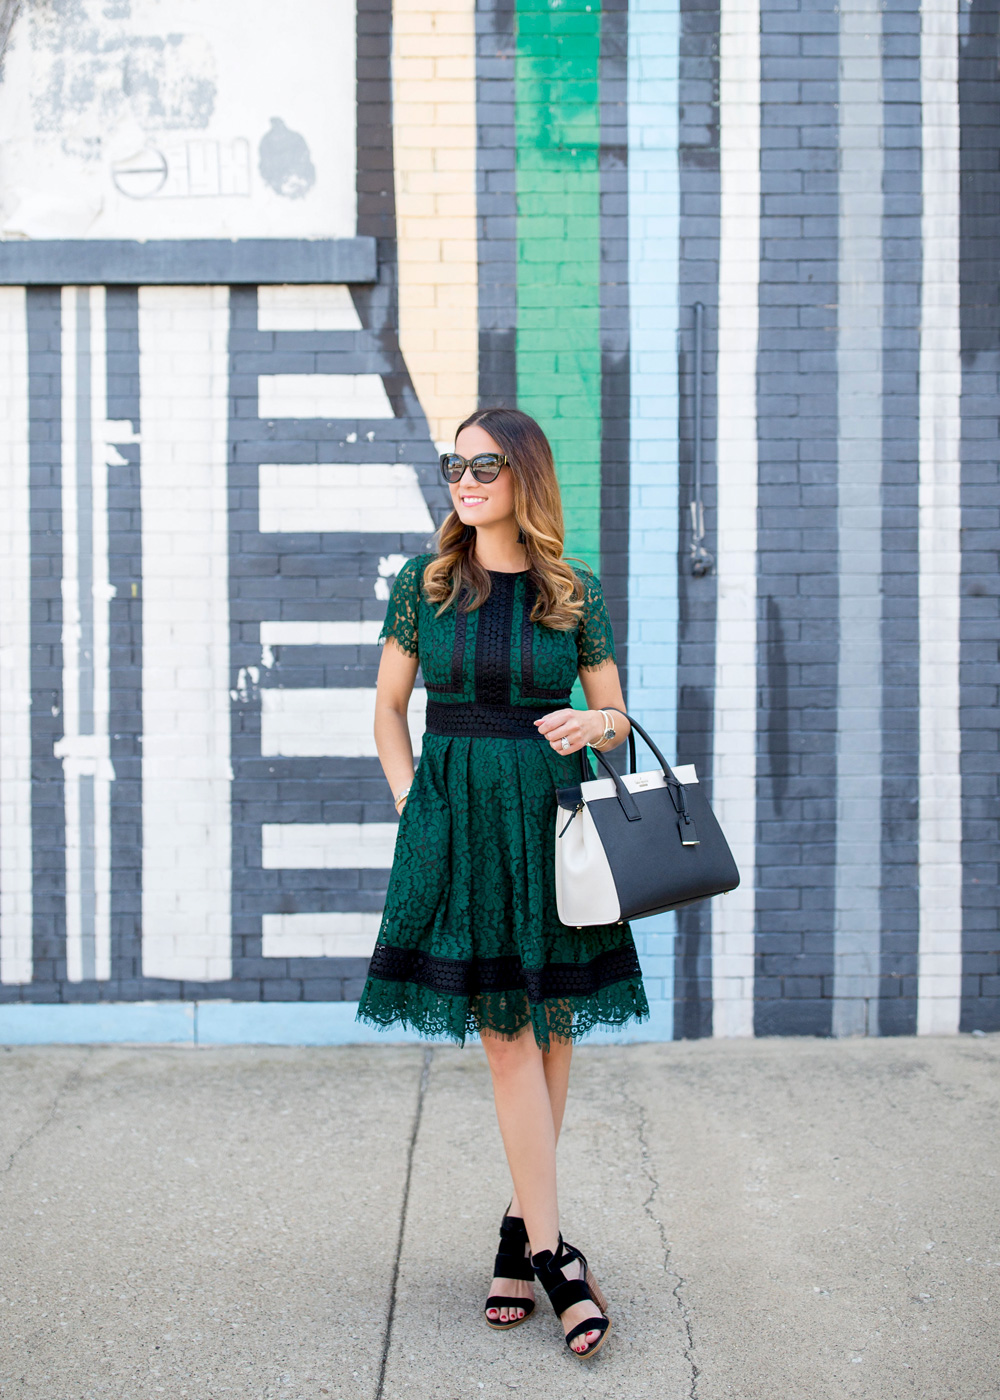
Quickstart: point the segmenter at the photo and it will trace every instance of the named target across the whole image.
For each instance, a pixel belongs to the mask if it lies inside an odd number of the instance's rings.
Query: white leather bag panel
[[[650,790],[667,786],[662,770],[657,769],[651,771],[622,775],[622,781],[628,791],[633,792]],[[581,792],[585,802],[614,796],[616,789],[612,778],[598,778],[581,783]],[[677,766],[673,771],[681,785],[690,785],[699,784],[695,764]]]
[[[616,923],[621,917],[619,900],[609,864],[589,811],[585,807],[570,820],[571,813],[557,807],[555,829],[555,873],[557,912],[562,923],[572,927]],[[608,784],[614,790],[613,782],[609,779]]]

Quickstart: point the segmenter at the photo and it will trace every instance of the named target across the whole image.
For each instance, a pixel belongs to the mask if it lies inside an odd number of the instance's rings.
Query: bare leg
[[[565,1106],[572,1047],[557,1045],[547,1054],[541,1050],[530,1031],[511,1041],[484,1033],[482,1041],[491,1071],[497,1116],[512,1177],[516,1204],[527,1230],[532,1253],[558,1249],[558,1213],[555,1148]],[[593,1306],[583,1302],[568,1309],[562,1318],[565,1330],[595,1314]],[[574,1349],[583,1350],[600,1335],[593,1331],[574,1340]],[[513,1296],[527,1296],[516,1289],[517,1280],[502,1288]],[[507,1309],[500,1309],[500,1320],[506,1320]]]
[[[542,1052],[542,1060],[552,1113],[555,1138],[558,1143],[566,1105],[573,1047],[573,1041],[553,1039],[550,1043],[550,1050]],[[509,1212],[512,1216],[523,1218],[515,1187]]]

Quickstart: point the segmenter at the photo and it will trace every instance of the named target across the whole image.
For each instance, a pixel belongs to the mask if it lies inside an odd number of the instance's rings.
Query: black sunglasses
[[[495,453],[487,453],[479,454],[469,461],[455,452],[441,454],[440,461],[442,473],[445,480],[451,484],[459,482],[468,467],[477,482],[485,484],[495,481],[502,467],[508,464],[505,454]]]

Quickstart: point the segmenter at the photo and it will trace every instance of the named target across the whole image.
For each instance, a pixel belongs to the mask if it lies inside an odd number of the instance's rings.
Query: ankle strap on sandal
[[[537,1278],[544,1288],[557,1315],[561,1316],[568,1308],[579,1302],[591,1302],[597,1305],[590,1288],[586,1281],[587,1262],[580,1250],[565,1244],[560,1233],[557,1252],[544,1251],[532,1256],[531,1263]],[[583,1276],[578,1279],[567,1279],[563,1272],[564,1265],[576,1261],[581,1263]]]

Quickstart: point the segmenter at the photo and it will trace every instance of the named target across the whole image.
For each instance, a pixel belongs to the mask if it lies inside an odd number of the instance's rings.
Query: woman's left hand
[[[603,719],[599,711],[566,708],[555,711],[534,722],[540,734],[550,743],[550,747],[558,754],[573,753],[601,738],[605,728]]]

